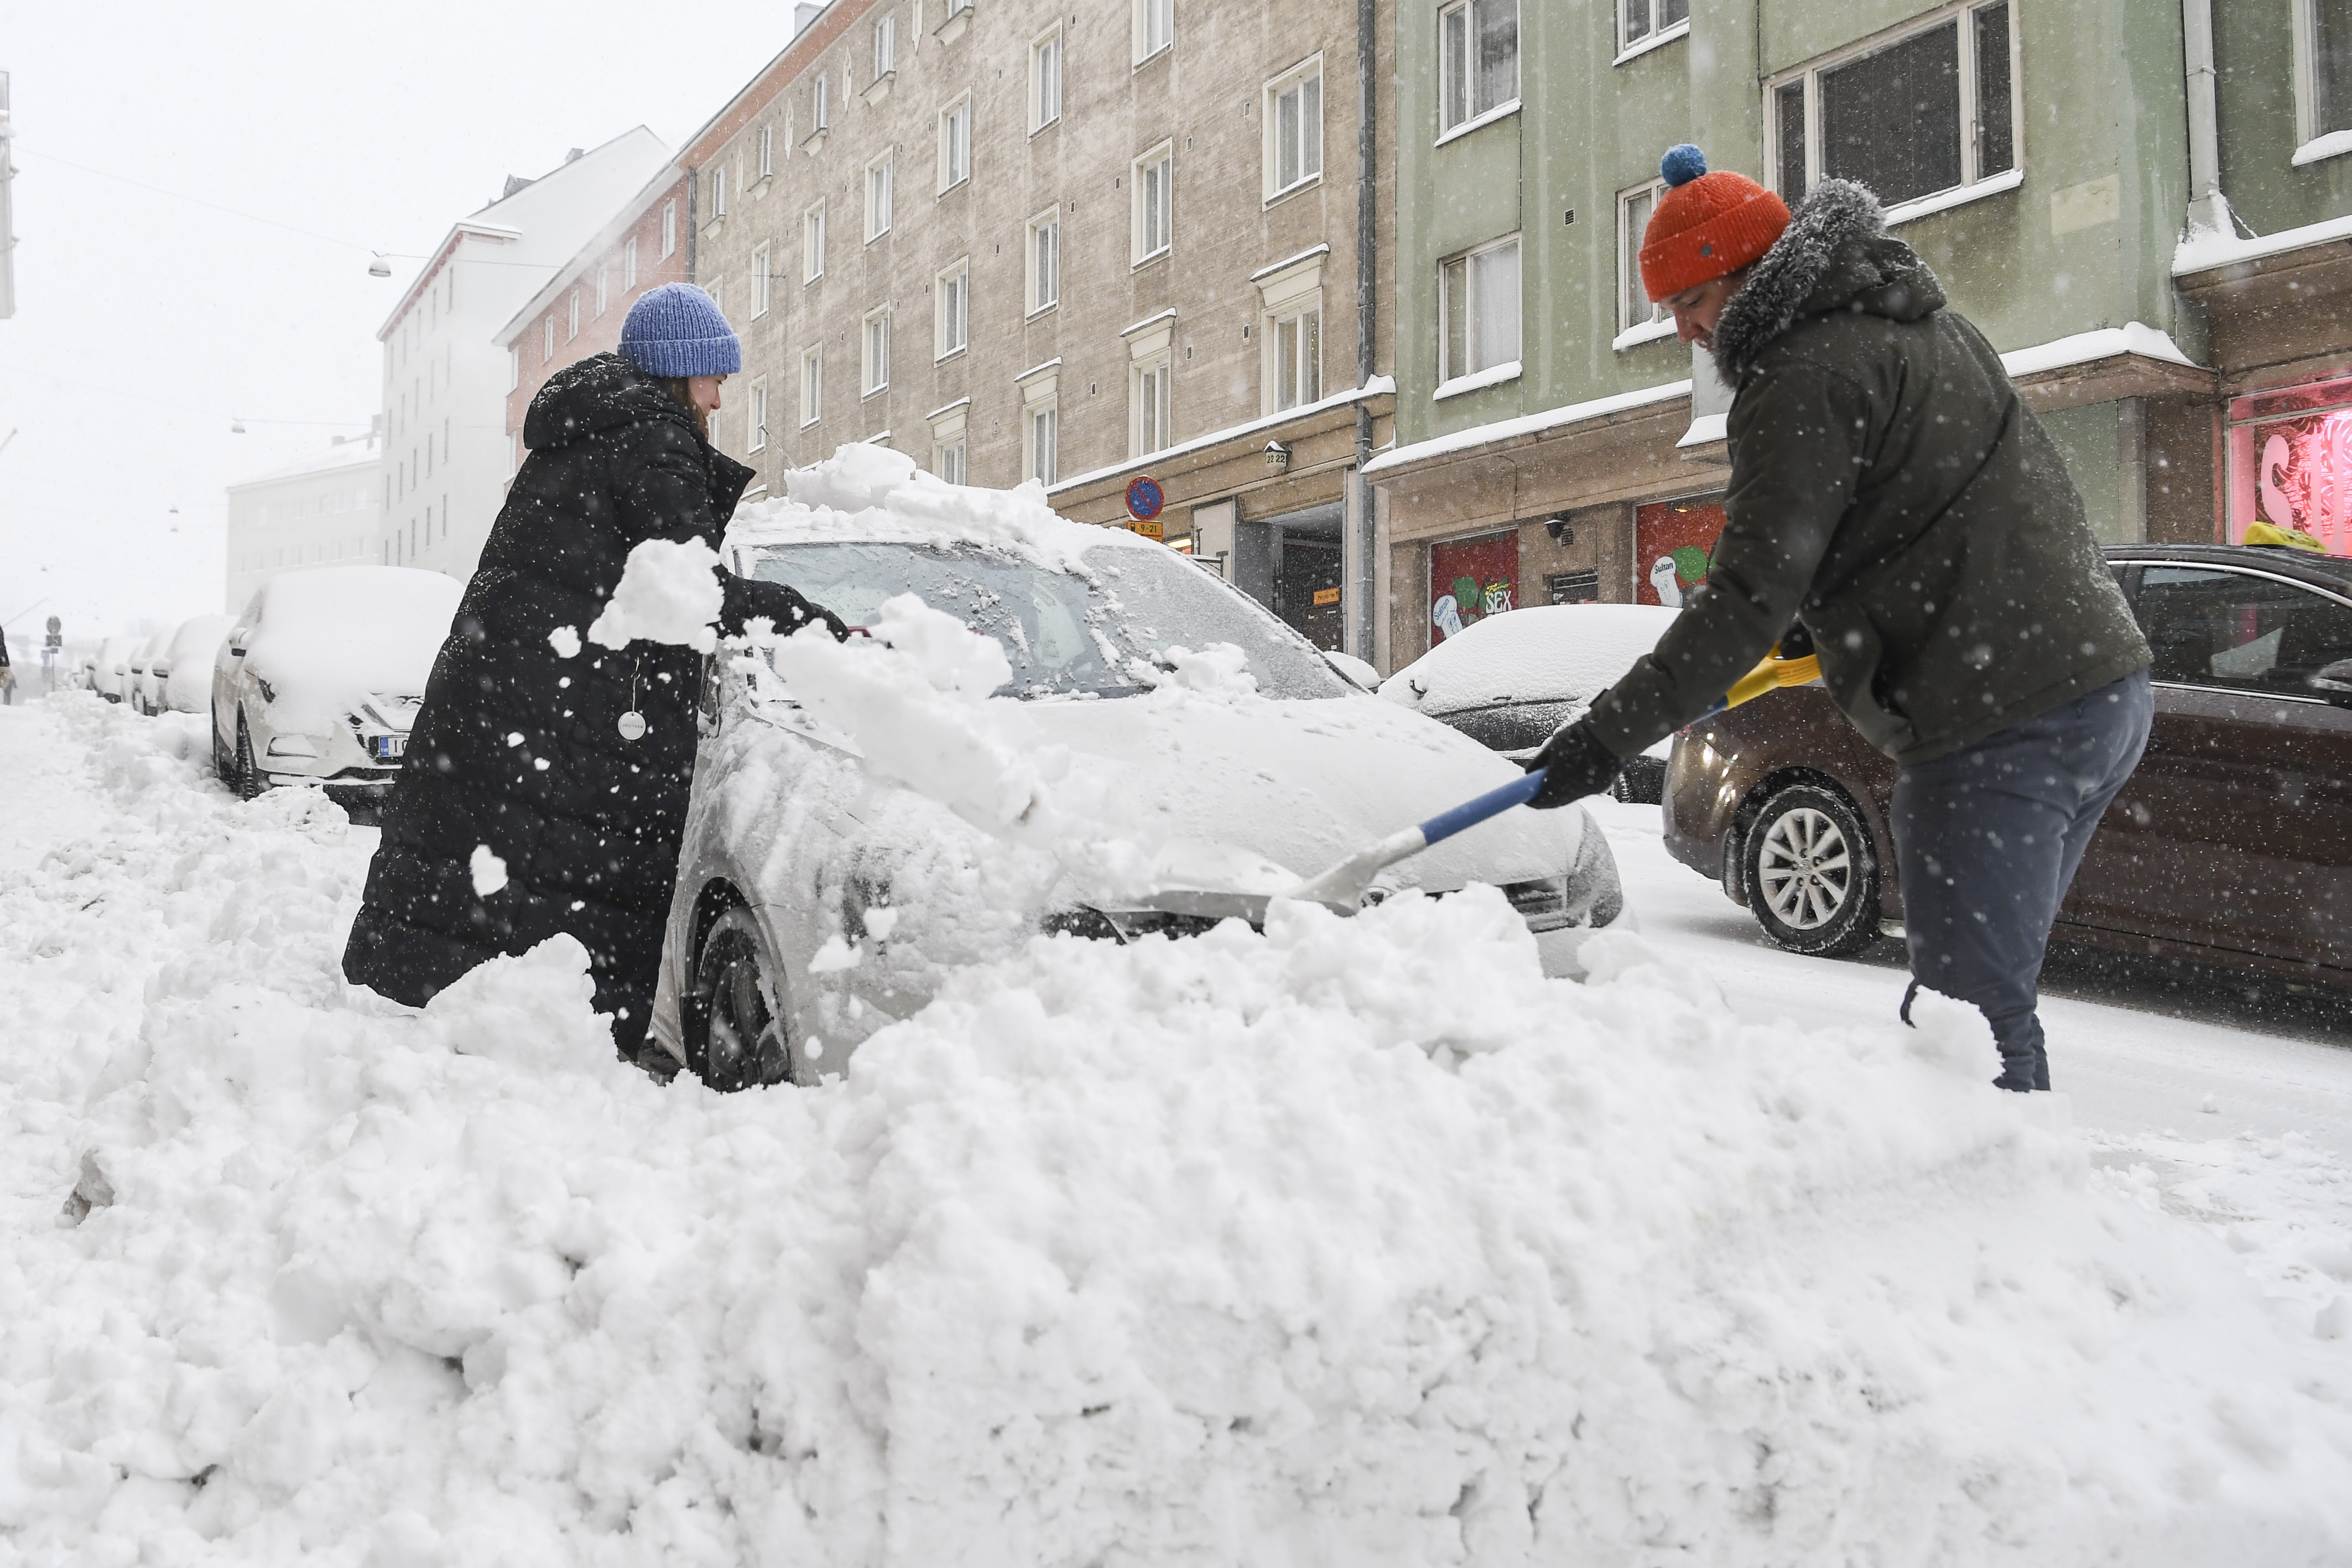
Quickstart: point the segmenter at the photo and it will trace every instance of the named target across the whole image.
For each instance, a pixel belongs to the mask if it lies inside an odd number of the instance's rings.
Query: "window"
[[[968,94],[940,115],[939,124],[940,190],[943,193],[968,180],[971,175],[971,101]]]
[[[961,485],[967,483],[966,444],[961,438],[940,445],[936,450],[934,470],[939,477],[950,484]]]
[[[1026,271],[1024,315],[1034,316],[1058,304],[1059,262],[1059,204],[1030,221],[1025,244]]]
[[[1658,197],[1665,188],[1663,181],[1654,180],[1618,194],[1618,263],[1619,299],[1617,329],[1622,335],[1671,321],[1671,313],[1650,300],[1641,277],[1638,259],[1645,232]]]
[[[895,12],[885,15],[875,23],[873,29],[874,67],[872,76],[877,79],[895,72]]]
[[[1441,383],[1494,370],[1518,361],[1520,323],[1519,240],[1516,235],[1440,264]]]
[[[772,304],[772,252],[770,244],[762,242],[752,253],[752,315],[755,319],[766,315]]]
[[[829,124],[829,78],[821,71],[813,81],[811,103],[811,131],[813,135],[826,131]]]
[[[1057,408],[1053,401],[1025,406],[1024,451],[1026,476],[1050,486],[1058,477],[1057,447]]]
[[[824,276],[824,263],[826,214],[824,204],[820,203],[803,215],[803,283],[813,282]]]
[[[1321,398],[1319,373],[1319,309],[1310,309],[1275,319],[1270,326],[1276,380],[1275,409],[1281,411],[1317,402]]]
[[[720,412],[713,411],[707,415],[708,435],[710,444],[715,449],[722,447],[722,421]]]
[[[581,290],[575,287],[570,293],[567,308],[567,323],[566,342],[576,340],[578,334],[581,310]]]
[[[542,360],[542,363],[551,363],[555,347],[555,322],[552,311],[545,318]]]
[[[765,380],[752,382],[748,398],[748,435],[746,451],[755,453],[763,449],[767,443],[768,408],[768,391]]]
[[[1132,165],[1132,244],[1134,263],[1139,264],[1171,249],[1172,235],[1172,144],[1164,144]]]
[[[935,278],[935,359],[943,359],[968,347],[970,292],[969,258],[959,261]]]
[[[601,318],[608,309],[610,296],[610,283],[609,267],[600,264],[595,275],[595,316]]]
[[[863,395],[870,396],[887,389],[889,382],[890,322],[888,309],[885,308],[867,314],[863,326]]]
[[[722,318],[726,318],[725,294],[724,289],[725,280],[721,278],[714,278],[702,287],[708,295]]]
[[[1645,43],[1656,44],[1687,32],[1689,21],[1689,0],[1620,0],[1620,52]]]
[[[774,145],[774,125],[770,124],[761,127],[758,144],[758,163],[760,177],[763,180],[772,177],[774,171],[773,151]]]
[[[2352,608],[2278,579],[2200,568],[2151,565],[2144,570],[2136,608],[2153,653],[2152,678],[2158,682],[2316,697],[2308,679],[2325,665],[2352,657]]]
[[[661,223],[661,257],[666,258],[674,253],[677,247],[677,201],[673,198],[666,203],[663,208]]]
[[[891,198],[893,160],[887,156],[867,167],[866,182],[866,239],[869,243],[889,231],[892,224]]]
[[[2310,162],[2352,149],[2352,6],[2342,0],[2295,0],[2294,10],[2296,26],[2294,73],[2298,114],[2298,162]]]
[[[712,221],[724,218],[728,212],[728,183],[726,168],[723,164],[710,171],[711,204],[709,216]]]
[[[1135,60],[1139,66],[1172,45],[1174,0],[1134,0]]]
[[[1265,194],[1268,200],[1319,178],[1322,172],[1322,70],[1320,56],[1267,86],[1265,96]]]
[[[1517,0],[1461,0],[1440,12],[1441,131],[1450,131],[1516,105],[1518,99]]]
[[[1058,120],[1062,110],[1062,31],[1058,25],[1033,43],[1031,49],[1031,131],[1038,131]]]
[[[519,389],[520,375],[520,353],[519,346],[509,346],[509,392]]]
[[[823,388],[822,356],[820,349],[813,348],[803,351],[801,362],[800,389],[800,424],[804,428],[816,423],[821,418]]]
[[[1768,85],[1771,162],[1780,194],[1793,204],[1820,178],[1854,180],[1871,189],[1887,208],[1995,179],[2016,169],[2009,0],[1993,3],[1949,8],[1898,37],[1823,58]]]
[[[1133,455],[1146,456],[1172,445],[1171,402],[1172,385],[1172,364],[1171,356],[1161,355],[1148,363],[1135,365],[1131,372],[1131,395]]]
[[[637,237],[632,234],[625,241],[623,252],[623,271],[622,287],[625,291],[634,288],[636,283],[638,268],[638,253]]]

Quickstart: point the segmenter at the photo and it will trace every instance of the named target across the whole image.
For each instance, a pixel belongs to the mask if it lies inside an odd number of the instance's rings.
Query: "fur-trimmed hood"
[[[1906,245],[1886,234],[1881,204],[1868,189],[1853,182],[1830,178],[1818,183],[1799,204],[1785,232],[1759,261],[1722,314],[1712,340],[1717,374],[1736,388],[1770,344],[1799,320],[1841,309],[1864,312],[1907,323],[1944,307],[1947,298],[1932,270]]]

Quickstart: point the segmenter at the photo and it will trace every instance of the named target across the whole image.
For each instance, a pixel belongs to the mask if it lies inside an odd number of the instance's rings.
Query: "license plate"
[[[406,737],[395,735],[372,737],[373,754],[379,760],[397,759],[404,755]]]

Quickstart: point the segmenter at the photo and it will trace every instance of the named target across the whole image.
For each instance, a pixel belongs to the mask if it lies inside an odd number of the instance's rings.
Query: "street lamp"
[[[392,277],[392,271],[383,253],[374,253],[368,267],[368,275],[373,277],[386,278]]]

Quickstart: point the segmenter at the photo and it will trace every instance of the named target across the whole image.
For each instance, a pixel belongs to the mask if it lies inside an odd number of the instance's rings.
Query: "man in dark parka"
[[[1792,215],[1778,196],[1734,172],[1708,172],[1696,147],[1672,148],[1639,262],[1648,294],[1675,310],[1683,340],[1706,347],[1732,392],[1727,520],[1705,580],[1656,647],[1529,763],[1549,769],[1534,805],[1555,806],[1602,789],[1626,758],[1702,716],[1777,643],[1801,632],[1820,659],[1824,685],[1862,734],[1900,765],[1892,813],[1913,982],[1978,1005],[2000,1048],[2002,1088],[2050,1087],[2036,992],[2050,927],[2100,817],[2138,762],[2152,718],[2148,648],[2098,548],[2057,446],[2021,400],[1990,344],[1947,303],[1935,274],[1885,226],[1877,199],[1850,181],[1821,180]]]
[[[343,959],[346,977],[400,1002],[419,1006],[478,964],[569,932],[591,953],[597,1010],[610,1014],[621,1055],[633,1059],[646,1032],[696,756],[699,656],[689,649],[639,641],[613,651],[584,639],[618,584],[630,549],[647,539],[717,544],[752,472],[713,448],[705,431],[719,379],[740,368],[740,344],[709,297],[688,285],[667,285],[641,296],[625,323],[621,349],[562,369],[532,400],[522,438],[530,454],[518,471],[428,682]],[[785,633],[812,618],[842,623],[788,588],[721,573],[721,630],[733,635],[761,615]],[[477,891],[477,848],[504,862],[504,884]]]

